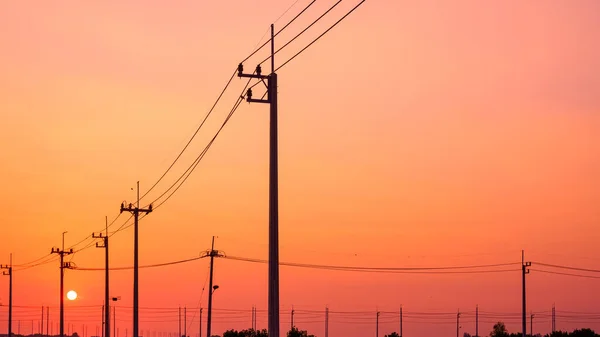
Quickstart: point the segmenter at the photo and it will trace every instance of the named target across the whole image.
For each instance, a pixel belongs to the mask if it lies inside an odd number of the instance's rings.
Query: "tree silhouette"
[[[507,337],[510,335],[509,334],[504,323],[502,322],[498,322],[493,326],[493,330],[490,333],[490,337]]]
[[[388,335],[383,336],[385,337],[400,337],[398,333],[397,332],[393,332]]]
[[[266,329],[260,330],[248,329],[239,331],[232,329],[228,330],[223,333],[223,337],[268,337],[268,334]]]
[[[296,327],[292,327],[292,329],[287,333],[287,337],[315,337],[315,336],[311,334],[309,335],[306,330],[300,330]]]

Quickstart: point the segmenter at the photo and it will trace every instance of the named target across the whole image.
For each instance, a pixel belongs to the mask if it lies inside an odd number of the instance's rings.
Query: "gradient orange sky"
[[[359,10],[279,72],[280,152],[280,260],[322,264],[388,266],[430,266],[520,261],[520,250],[525,249],[527,260],[600,268],[599,238],[600,206],[600,1],[380,1],[368,0]],[[121,201],[133,202],[135,182],[139,180],[143,193],[163,173],[201,121],[239,61],[253,50],[269,26],[293,1],[95,1],[5,1],[0,4],[0,139],[2,196],[0,262],[26,263],[45,255],[58,245],[65,230],[67,247],[103,228],[105,215],[116,217]],[[267,259],[268,246],[268,107],[243,103],[187,183],[167,203],[140,223],[140,264],[150,264],[193,257],[210,246],[211,235],[218,236],[216,247],[230,255]],[[330,323],[330,336],[363,336],[375,333],[375,310],[417,312],[472,310],[478,304],[483,311],[520,313],[520,273],[443,275],[367,274],[281,267],[282,330],[288,329],[290,309],[374,312],[372,322],[359,324]],[[215,307],[247,310],[247,319],[228,322],[216,313],[213,333],[250,327],[251,306],[267,309],[267,265],[217,259],[215,266]],[[140,271],[140,307],[197,307],[208,270],[207,259],[180,265]],[[528,308],[535,311],[561,310],[598,312],[598,280],[532,272],[528,277]],[[59,283],[58,261],[14,273],[14,305],[57,307]],[[74,307],[103,304],[103,272],[66,271],[65,288],[79,291],[78,303],[67,303],[67,323],[86,324],[93,335],[102,313],[94,316]],[[153,200],[174,181],[211,138],[245,83],[237,78],[212,117],[175,168],[147,199]],[[120,335],[131,328],[131,270],[111,273],[111,294],[123,296],[118,314]],[[333,12],[275,57],[280,65],[358,2],[344,0]],[[132,228],[115,235],[111,243],[112,266],[132,265]],[[455,335],[455,324],[424,324],[404,320],[405,336]],[[305,15],[275,40],[280,47],[334,2],[318,0]],[[103,267],[103,250],[89,249],[72,256],[79,267]],[[141,330],[177,332],[177,313],[162,321],[146,322],[142,313]],[[8,277],[0,277],[0,329],[5,330]],[[323,318],[300,318],[298,327],[323,337]],[[588,327],[600,330],[600,324],[557,321],[557,329]],[[279,28],[310,1],[301,0],[274,25]],[[380,326],[380,336],[397,329],[397,322],[387,318]],[[534,332],[549,332],[549,319],[539,319]],[[267,55],[267,49],[244,65],[250,70]],[[519,320],[506,322],[510,332],[520,330]],[[480,335],[487,335],[493,323],[480,323]],[[14,320],[38,320],[21,311]],[[466,322],[461,330],[474,334],[474,324]],[[258,328],[266,328],[266,314],[258,317]],[[197,315],[190,329],[196,337]]]

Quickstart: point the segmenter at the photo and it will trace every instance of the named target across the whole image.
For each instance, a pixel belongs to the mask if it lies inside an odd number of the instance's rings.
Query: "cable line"
[[[275,69],[275,71],[279,70],[303,52],[322,37],[353,12],[367,0],[363,0],[359,3],[335,23],[320,35],[307,45],[297,53]]]

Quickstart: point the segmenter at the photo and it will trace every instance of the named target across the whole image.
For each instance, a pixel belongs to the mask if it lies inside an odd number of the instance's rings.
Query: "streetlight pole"
[[[116,306],[117,305],[113,306],[113,337],[115,337],[117,336],[116,331]],[[115,302],[121,299],[120,295],[116,297],[112,297],[111,300]],[[110,315],[109,313],[108,319],[110,320]]]

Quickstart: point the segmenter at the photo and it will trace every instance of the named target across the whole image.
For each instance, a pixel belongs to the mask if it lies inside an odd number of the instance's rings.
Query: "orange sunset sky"
[[[390,267],[472,265],[521,262],[521,249],[533,264],[528,280],[528,310],[535,311],[534,333],[550,332],[550,309],[556,303],[558,329],[600,328],[600,273],[548,268],[534,262],[600,270],[600,43],[599,0],[419,1],[369,0],[311,47],[279,71],[280,261],[328,265]],[[0,187],[0,264],[6,264],[13,252],[15,324],[25,334],[38,329],[42,306],[49,306],[53,331],[57,333],[60,264],[48,253],[61,244],[61,233],[67,230],[65,246],[79,249],[93,243],[88,237],[118,215],[121,201],[134,202],[136,180],[144,194],[169,166],[197,128],[240,61],[264,40],[270,23],[279,29],[310,2],[289,0],[157,1],[3,1],[0,5]],[[521,289],[520,265],[510,272],[465,274],[401,274],[349,272],[281,266],[281,334],[289,330],[291,306],[296,309],[296,326],[324,337],[324,309],[330,307],[329,336],[375,336],[375,311],[382,311],[379,336],[398,330],[397,310],[404,307],[404,336],[455,336],[455,312],[463,311],[461,332],[475,333],[474,306],[489,314],[481,318],[479,335],[487,335],[495,321],[504,320],[510,333],[520,331]],[[230,256],[268,259],[268,105],[242,103],[190,178],[167,202],[140,222],[140,265],[192,258],[209,248],[213,234],[218,248]],[[140,271],[140,329],[145,337],[167,337],[161,333],[178,333],[178,306],[188,307],[188,335],[198,336],[198,307],[206,308],[208,259]],[[258,328],[267,328],[267,265],[226,259],[216,259],[214,282],[220,286],[214,297],[213,333],[251,327],[251,306],[258,307]],[[65,289],[79,292],[78,300],[66,303],[66,323],[81,335],[94,336],[100,324],[105,275],[99,271],[66,270]],[[172,171],[142,201],[143,205],[158,198],[188,167],[219,128],[246,82],[235,77],[220,103]],[[121,296],[116,313],[119,336],[131,335],[132,270],[111,272],[111,296]],[[275,57],[276,64],[282,64],[359,2],[346,0]],[[111,266],[126,267],[133,264],[133,231],[130,226],[111,237]],[[333,4],[334,0],[319,0],[274,40],[282,46]],[[104,251],[91,247],[68,257],[80,268],[103,268]],[[0,331],[5,334],[7,323],[8,277],[0,277]],[[248,71],[269,54],[266,47],[244,64]],[[115,230],[128,219],[123,214],[110,229]],[[442,318],[422,319],[430,313],[448,313]],[[579,276],[558,275],[541,271],[571,273]],[[598,313],[592,319],[581,313]]]

